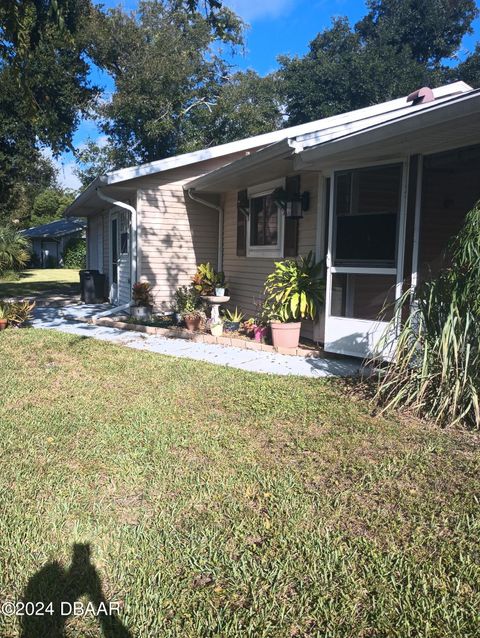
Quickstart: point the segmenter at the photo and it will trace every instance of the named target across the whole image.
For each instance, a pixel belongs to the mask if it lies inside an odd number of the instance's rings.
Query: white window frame
[[[270,246],[252,246],[250,242],[251,240],[251,203],[253,199],[272,194],[276,188],[285,188],[286,179],[282,178],[258,185],[247,189],[250,212],[247,223],[246,252],[246,257],[267,258],[283,258],[284,253],[285,214],[277,205],[277,244]]]

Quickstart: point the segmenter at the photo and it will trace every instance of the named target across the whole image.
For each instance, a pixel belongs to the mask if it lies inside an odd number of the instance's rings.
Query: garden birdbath
[[[230,300],[230,296],[205,296],[204,298],[211,307],[211,317],[212,323],[218,323],[220,320],[220,316],[219,312],[220,308],[220,305],[226,303]]]

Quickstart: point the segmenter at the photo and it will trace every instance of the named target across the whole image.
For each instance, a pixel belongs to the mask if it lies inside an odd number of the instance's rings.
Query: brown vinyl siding
[[[191,180],[234,160],[243,155],[243,153],[206,161],[195,165],[171,170],[161,174],[136,180],[137,195],[139,260],[138,269],[138,277],[148,281],[152,285],[155,307],[159,310],[168,311],[171,305],[173,294],[179,286],[189,284],[198,264],[209,261],[217,269],[218,253],[218,211],[189,199],[183,188]],[[202,194],[201,199],[211,200],[214,204],[214,199]]]
[[[224,199],[224,261],[223,265],[231,296],[229,307],[237,307],[248,316],[254,315],[256,311],[256,303],[261,303],[265,279],[273,271],[274,263],[280,258],[264,258],[240,256],[236,255],[237,229],[237,192],[228,192]],[[301,191],[310,191],[310,208],[299,223],[299,255],[306,255],[311,250],[315,250],[315,244],[317,205],[318,173],[308,173],[301,176]],[[305,337],[312,338],[313,334],[311,322],[304,322],[302,333]]]

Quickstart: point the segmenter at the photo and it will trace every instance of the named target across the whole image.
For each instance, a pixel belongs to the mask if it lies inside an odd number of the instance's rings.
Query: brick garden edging
[[[106,318],[101,318],[94,320],[89,320],[89,322],[97,325],[138,332],[146,334],[188,340],[198,343],[215,344],[234,347],[249,350],[283,354],[284,355],[319,358],[324,356],[323,351],[316,349],[309,349],[304,347],[290,348],[281,348],[261,343],[251,340],[234,337],[223,336],[217,337],[207,333],[190,332],[186,329],[174,327],[170,328],[163,328],[132,323]]]

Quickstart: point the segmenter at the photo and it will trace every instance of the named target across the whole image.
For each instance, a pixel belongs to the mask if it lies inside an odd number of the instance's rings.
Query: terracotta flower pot
[[[0,319],[0,331],[2,331],[6,329],[8,324],[8,320],[6,319]]]
[[[300,336],[301,322],[282,323],[278,322],[271,322],[272,338],[273,344],[275,347],[288,348],[296,348],[298,345]]]
[[[188,331],[194,332],[199,330],[201,322],[201,316],[197,315],[185,315],[184,317],[184,321]]]

